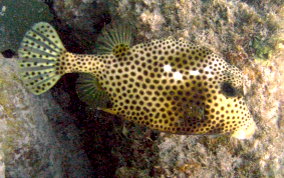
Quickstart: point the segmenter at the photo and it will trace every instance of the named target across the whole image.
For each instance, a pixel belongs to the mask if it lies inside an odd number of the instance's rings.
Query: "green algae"
[[[269,40],[262,40],[261,38],[257,37],[255,37],[252,41],[252,47],[255,51],[255,59],[258,60],[268,60],[271,56],[273,52],[273,46]]]
[[[1,78],[0,79],[0,105],[2,105],[4,112],[8,117],[12,117],[13,110],[9,105],[9,100],[7,96],[7,93],[5,92],[5,88],[8,88],[12,84],[6,81]]]

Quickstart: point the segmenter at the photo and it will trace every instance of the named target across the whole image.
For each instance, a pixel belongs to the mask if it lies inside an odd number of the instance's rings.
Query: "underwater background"
[[[284,122],[283,118],[284,86],[284,30],[284,0],[108,0],[0,0],[0,48],[1,52],[0,69],[0,177],[284,177]],[[56,28],[67,50],[71,52],[86,54],[96,53],[96,40],[105,24],[129,22],[135,27],[134,44],[167,37],[183,38],[191,43],[206,46],[239,68],[245,75],[245,97],[258,128],[252,139],[246,140],[236,140],[227,135],[209,136],[177,135],[158,132],[139,126],[93,108],[90,104],[78,96],[75,84],[80,75],[76,74],[66,74],[51,91],[39,96],[34,95],[27,91],[20,80],[17,65],[17,50],[25,32],[35,23],[42,21],[49,22]],[[101,98],[100,105],[107,105],[108,99]]]

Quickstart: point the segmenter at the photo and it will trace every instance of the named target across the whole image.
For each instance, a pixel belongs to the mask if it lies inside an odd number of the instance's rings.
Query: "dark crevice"
[[[9,49],[10,50],[6,50],[2,52],[2,55],[6,58],[12,58],[16,53],[13,51]]]

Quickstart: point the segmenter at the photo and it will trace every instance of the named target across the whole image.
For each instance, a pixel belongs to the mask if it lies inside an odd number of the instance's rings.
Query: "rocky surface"
[[[91,172],[90,165],[85,153],[81,148],[79,132],[72,122],[72,116],[64,112],[54,100],[49,93],[41,96],[35,96],[26,91],[18,77],[18,69],[16,63],[16,59],[6,59],[0,56],[0,65],[1,69],[0,74],[0,150],[0,170],[1,176],[12,177],[67,177],[89,176]]]

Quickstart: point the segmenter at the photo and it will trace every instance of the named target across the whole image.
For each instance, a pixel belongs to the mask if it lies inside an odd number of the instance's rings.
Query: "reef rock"
[[[0,65],[1,69],[0,74],[0,149],[0,177],[62,177],[66,176],[71,177],[86,176],[90,176],[90,164],[85,154],[82,150],[78,131],[72,122],[72,117],[61,110],[59,106],[55,103],[50,94],[46,94],[41,96],[35,96],[29,93],[22,84],[18,77],[18,69],[16,63],[16,59],[6,59],[0,56]]]

